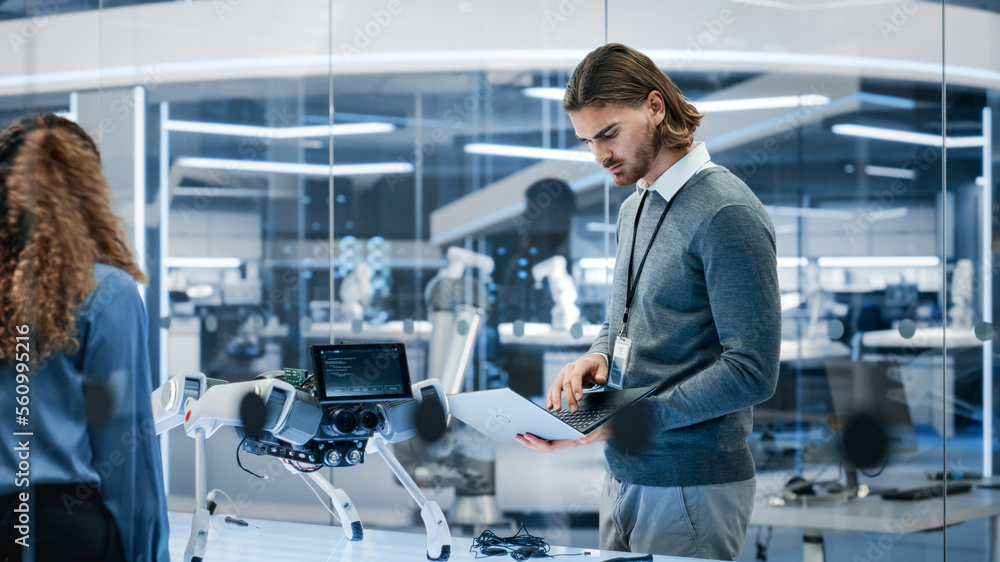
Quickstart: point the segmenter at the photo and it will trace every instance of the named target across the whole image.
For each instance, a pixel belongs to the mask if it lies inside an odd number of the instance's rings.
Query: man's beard
[[[644,141],[640,144],[634,157],[634,164],[623,167],[623,171],[619,174],[612,176],[615,182],[619,186],[626,186],[634,184],[648,173],[652,166],[654,161],[657,156],[661,145],[659,132],[656,126],[650,126],[647,130]]]

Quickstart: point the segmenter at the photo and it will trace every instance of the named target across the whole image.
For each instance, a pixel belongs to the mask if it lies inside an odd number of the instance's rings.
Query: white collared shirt
[[[648,189],[659,193],[664,199],[669,201],[689,179],[704,168],[716,166],[710,162],[710,156],[704,142],[694,143],[693,149],[670,167],[650,186],[644,179],[640,178],[636,184],[637,193],[641,193],[641,189]]]

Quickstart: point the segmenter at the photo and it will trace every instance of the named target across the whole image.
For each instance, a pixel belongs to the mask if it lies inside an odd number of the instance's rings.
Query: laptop
[[[602,426],[623,409],[656,391],[656,385],[638,388],[587,393],[578,404],[578,411],[571,414],[564,401],[562,411],[553,412],[507,388],[453,394],[448,396],[450,414],[498,442],[513,442],[518,434],[530,433],[547,440],[581,438]]]

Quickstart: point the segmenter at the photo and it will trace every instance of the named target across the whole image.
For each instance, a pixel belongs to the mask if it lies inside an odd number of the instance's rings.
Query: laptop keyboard
[[[608,413],[614,410],[614,407],[609,407],[599,406],[594,408],[585,410],[579,410],[574,413],[567,408],[556,412],[550,412],[556,417],[579,431],[583,432],[590,428],[593,424],[601,419]]]

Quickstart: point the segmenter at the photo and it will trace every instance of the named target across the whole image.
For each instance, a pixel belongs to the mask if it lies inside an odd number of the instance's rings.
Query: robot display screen
[[[411,398],[410,381],[403,343],[380,343],[376,344],[347,344],[313,345],[311,351],[318,393],[317,398],[322,402],[348,402]]]

